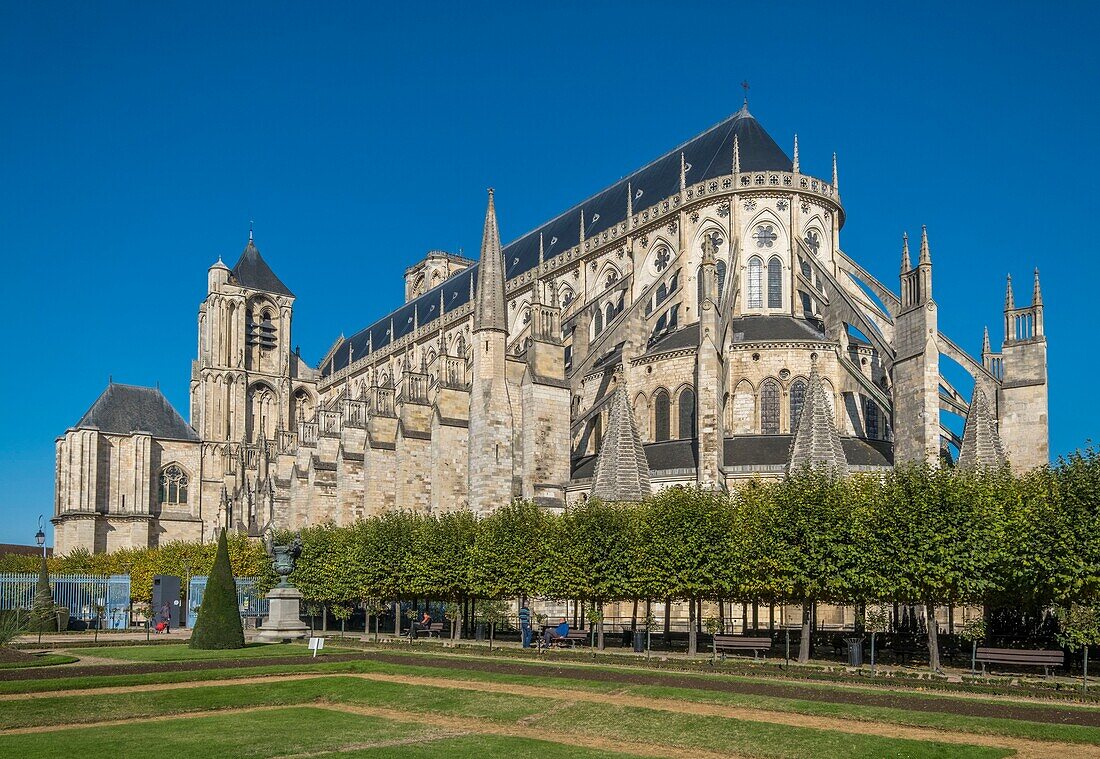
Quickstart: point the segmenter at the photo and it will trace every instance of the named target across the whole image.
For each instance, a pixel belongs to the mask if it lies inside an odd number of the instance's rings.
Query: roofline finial
[[[748,110],[748,93],[750,86],[747,79],[742,81],[741,86],[744,92],[743,106],[743,110],[747,112]]]
[[[799,152],[798,137],[797,133],[794,134],[793,149],[792,171],[799,174],[800,170]]]
[[[1011,274],[1009,273],[1007,277],[1005,305],[1005,311],[1010,310],[1015,308]]]
[[[908,240],[908,236],[907,232],[903,232],[903,245],[901,271],[904,273],[911,270],[911,263]]]
[[[733,144],[733,156],[732,173],[737,174],[741,173],[741,166],[738,136],[735,133]]]
[[[250,219],[249,234],[248,238],[249,242],[253,242],[254,236],[254,220]]]
[[[924,264],[931,264],[930,251],[928,240],[926,225],[922,225],[922,231],[919,263]]]
[[[833,153],[832,178],[832,182],[834,191],[839,192],[838,171],[837,159],[837,155],[835,151]]]
[[[1034,271],[1034,278],[1033,295],[1032,306],[1042,306],[1042,298],[1040,286],[1039,269],[1036,267]]]

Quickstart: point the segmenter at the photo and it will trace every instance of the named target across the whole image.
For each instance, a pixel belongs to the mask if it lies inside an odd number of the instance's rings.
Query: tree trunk
[[[719,598],[717,603],[718,607],[718,621],[719,629],[723,634],[725,631],[725,600],[720,598]]]
[[[797,661],[800,663],[808,663],[810,656],[810,647],[812,631],[812,604],[808,600],[803,602],[802,607],[802,621],[801,636],[799,644],[799,649]]]
[[[753,601],[752,606],[752,628],[755,633],[759,628],[759,605],[757,601]]]
[[[870,658],[871,672],[873,676],[875,672],[875,643],[876,633],[872,631],[871,635],[870,652]]]
[[[322,605],[321,609],[322,613],[322,632],[327,632],[327,617],[328,617],[326,605]]]
[[[400,628],[401,624],[400,619],[400,603],[396,601],[394,603],[394,635],[399,638],[401,633]]]
[[[695,621],[696,615],[695,599],[689,599],[689,618],[688,625],[689,629],[688,644],[688,656],[694,656],[697,651],[697,634]]]
[[[664,625],[664,638],[666,649],[671,649],[671,644],[670,632],[671,624],[671,599],[666,597],[665,602]]]
[[[747,634],[748,626],[748,604],[743,602],[741,605],[742,607],[742,635]]]
[[[605,647],[604,640],[603,603],[604,602],[598,601],[596,607],[599,613],[599,621],[597,622],[598,638],[598,649],[602,651]]]
[[[929,654],[929,664],[931,672],[938,673],[941,671],[938,635],[938,626],[935,616],[935,606],[929,602],[925,604],[927,633]]]
[[[631,626],[632,632],[636,631],[637,627],[638,607],[638,600],[636,597],[633,601],[632,618]]]
[[[1083,655],[1083,686],[1086,691],[1088,687],[1088,645],[1085,645]]]

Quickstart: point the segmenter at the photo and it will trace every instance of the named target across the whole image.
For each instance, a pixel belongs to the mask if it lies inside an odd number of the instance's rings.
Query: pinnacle
[[[922,225],[922,231],[919,263],[924,264],[930,264],[931,262],[927,231],[926,225]]]
[[[504,280],[503,257],[495,209],[494,192],[491,187],[488,191],[488,202],[484,226],[477,285],[477,290],[474,319],[474,330],[489,329],[505,331]]]
[[[1011,274],[1007,274],[1007,278],[1005,304],[1005,310],[1015,309]]]
[[[903,234],[903,248],[902,255],[901,272],[904,273],[910,271],[912,267],[911,264],[907,232]]]
[[[649,467],[631,407],[625,382],[620,382],[611,400],[608,418],[608,428],[597,457],[590,497],[604,501],[639,501],[650,495]]]
[[[828,397],[815,362],[811,369],[803,407],[796,431],[792,441],[787,470],[791,472],[803,467],[828,468],[842,476],[848,474],[848,465],[832,413]]]

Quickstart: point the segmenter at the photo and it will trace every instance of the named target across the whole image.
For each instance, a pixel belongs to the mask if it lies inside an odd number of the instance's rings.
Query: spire
[[[1010,310],[1015,308],[1013,294],[1011,274],[1007,274],[1007,280],[1005,302],[1005,311]]]
[[[983,339],[982,354],[984,355],[988,354],[992,352],[988,326],[984,327]]]
[[[993,413],[986,396],[980,385],[976,384],[967,416],[958,463],[959,468],[998,468],[1006,464],[1006,458]]]
[[[794,136],[792,171],[799,174],[800,170],[798,136],[796,133]]]
[[[1042,299],[1040,285],[1039,270],[1037,267],[1034,271],[1034,280],[1033,291],[1032,306],[1042,306]]]
[[[732,173],[738,175],[741,171],[739,144],[738,136],[735,133],[733,144]]]
[[[919,264],[931,264],[931,260],[926,225],[922,225],[921,247],[920,248]]]
[[[625,382],[620,374],[620,380],[611,400],[608,418],[608,428],[597,456],[590,497],[610,502],[639,501],[650,495],[649,467],[630,403]]]
[[[907,231],[903,235],[903,244],[901,268],[901,272],[906,273],[912,269],[909,248]]]
[[[834,151],[833,155],[832,174],[832,184],[835,191],[839,192],[838,173],[837,159],[837,155]]]
[[[503,257],[496,217],[493,189],[488,189],[488,203],[484,226],[478,276],[478,284],[474,315],[474,331],[488,329],[506,332]]]
[[[627,204],[627,227],[629,228],[633,214],[633,192],[631,183],[628,181]]]
[[[579,226],[579,245],[583,246],[585,239],[585,225],[584,210],[582,207],[580,211]]]
[[[250,220],[250,223],[248,239],[250,243],[253,241],[254,229],[254,220]]]
[[[686,178],[686,162],[685,155],[681,150],[680,157],[680,188],[681,192],[685,190],[687,185]]]
[[[788,463],[788,473],[804,467],[816,468],[821,467],[827,468],[841,476],[848,475],[848,466],[826,391],[817,369],[816,360],[812,365],[800,418],[792,440]]]

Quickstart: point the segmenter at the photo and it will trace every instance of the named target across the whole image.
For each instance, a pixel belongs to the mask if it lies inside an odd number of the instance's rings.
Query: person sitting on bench
[[[418,632],[422,630],[429,630],[432,623],[432,618],[426,609],[421,619],[419,622],[415,621],[414,620],[410,628],[410,639],[416,640],[418,636]]]
[[[568,637],[569,631],[569,624],[563,616],[556,627],[551,627],[546,629],[543,634],[543,642],[545,647],[550,647],[552,640]]]

